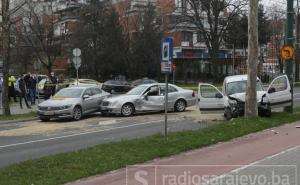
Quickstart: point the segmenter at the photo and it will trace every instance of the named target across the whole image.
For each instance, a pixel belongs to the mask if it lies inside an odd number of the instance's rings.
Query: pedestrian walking
[[[22,110],[22,99],[26,100],[25,101],[25,103],[28,109],[31,109],[31,107],[28,103],[26,95],[27,89],[26,84],[24,78],[24,76],[22,77],[18,80],[18,88],[20,92],[19,91],[20,103],[20,107]]]
[[[11,103],[11,98],[13,97],[15,102],[17,102],[15,88],[16,79],[12,74],[9,78],[9,85],[8,83],[9,87],[8,86],[9,90],[9,100]]]
[[[3,108],[2,103],[2,98],[3,92],[2,94],[3,88],[3,79],[4,78],[0,77],[0,109],[2,109]]]
[[[30,101],[31,97],[30,96],[29,87],[28,89],[29,85],[29,82],[31,75],[32,74],[29,73],[25,74],[24,79],[27,89],[26,90],[26,96],[28,101]]]
[[[51,72],[50,80],[52,85],[52,92],[51,94],[53,97],[56,92],[56,86],[58,82],[57,78],[54,74],[54,72]]]
[[[29,92],[29,100],[31,103],[31,105],[35,105],[36,95],[36,90],[37,80],[35,76],[36,75],[31,75],[29,79],[28,80],[28,87],[27,85]]]

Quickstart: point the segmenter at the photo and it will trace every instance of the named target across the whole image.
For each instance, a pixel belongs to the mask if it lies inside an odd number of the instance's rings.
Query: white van
[[[233,76],[229,76],[224,79],[223,86],[221,91],[217,88],[211,84],[199,83],[198,92],[199,110],[200,108],[201,113],[224,112],[225,119],[230,119],[233,117],[244,116],[246,90],[247,82],[247,75],[235,75]],[[282,107],[291,104],[291,89],[289,81],[287,75],[282,75],[284,76],[279,76],[274,79],[266,91],[265,91],[261,82],[259,78],[257,78],[257,98],[258,112],[260,116],[271,116],[271,109],[277,107]]]

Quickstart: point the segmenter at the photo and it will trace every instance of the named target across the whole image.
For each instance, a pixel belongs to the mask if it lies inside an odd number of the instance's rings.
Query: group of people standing
[[[8,83],[9,89],[9,100],[11,103],[12,97],[16,103],[17,101],[16,97],[18,94],[19,98],[20,108],[23,108],[22,104],[23,98],[27,107],[27,108],[31,109],[31,107],[28,102],[28,101],[32,104],[30,105],[35,105],[36,97],[36,88],[38,81],[36,75],[33,75],[29,73],[21,76],[17,79],[12,75],[9,77],[9,85]]]
[[[39,80],[37,76],[33,74],[28,73],[20,76],[17,79],[14,75],[10,75],[8,81],[8,90],[9,102],[13,102],[11,101],[18,102],[17,97],[19,97],[19,100],[20,108],[24,108],[22,103],[24,99],[27,108],[31,109],[31,105],[35,105],[36,101],[37,83],[38,85]],[[58,82],[57,78],[55,77],[53,72],[51,72],[51,75],[49,79],[48,77],[44,86],[45,99],[48,99],[55,94],[56,90],[56,85]],[[2,109],[2,99],[3,83],[3,79],[4,78],[0,77],[0,109]]]

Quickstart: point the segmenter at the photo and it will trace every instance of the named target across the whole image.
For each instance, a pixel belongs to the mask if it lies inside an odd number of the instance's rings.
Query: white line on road
[[[293,147],[285,150],[276,154],[266,157],[265,158],[254,162],[247,165],[241,165],[242,167],[232,170],[229,172],[221,175],[215,178],[208,180],[211,182],[219,182],[218,180],[223,178],[227,176],[228,174],[237,173],[249,167],[257,165],[258,166],[265,166],[263,165],[259,165],[259,163],[263,162],[270,159],[274,158],[287,153],[291,151],[296,150],[300,148],[300,145]],[[277,166],[296,166],[296,172],[297,170],[297,166],[295,165],[274,165]],[[273,166],[271,165],[264,165],[267,166]]]
[[[35,143],[48,141],[62,139],[77,136],[90,134],[104,132],[109,131],[126,128],[137,126],[139,126],[156,123],[165,121],[163,120],[154,120],[156,121],[151,121],[142,123],[129,125],[120,127],[117,127],[109,129],[100,130],[87,132],[74,134],[62,136],[50,138],[37,140],[30,141],[19,143],[12,144],[6,145],[4,145],[0,146],[0,149],[5,148],[22,145]],[[185,120],[182,118],[172,118],[174,119],[169,119],[169,121],[174,121]]]
[[[117,120],[109,120],[105,121],[101,121],[97,124],[100,125],[107,125],[116,124],[117,122]]]

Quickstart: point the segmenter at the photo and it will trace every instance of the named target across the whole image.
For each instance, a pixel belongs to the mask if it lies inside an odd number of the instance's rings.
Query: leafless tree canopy
[[[20,16],[15,19],[19,19],[19,23],[16,29],[16,33],[18,34],[18,38],[23,42],[25,46],[32,48],[36,57],[47,69],[49,73],[51,72],[54,62],[60,51],[60,47],[57,44],[56,39],[54,34],[55,28],[55,23],[57,19],[57,15],[55,15],[54,9],[54,5],[52,1],[46,1],[47,6],[37,6],[32,2],[27,1],[22,8],[18,11]],[[47,7],[47,9],[43,8]]]

